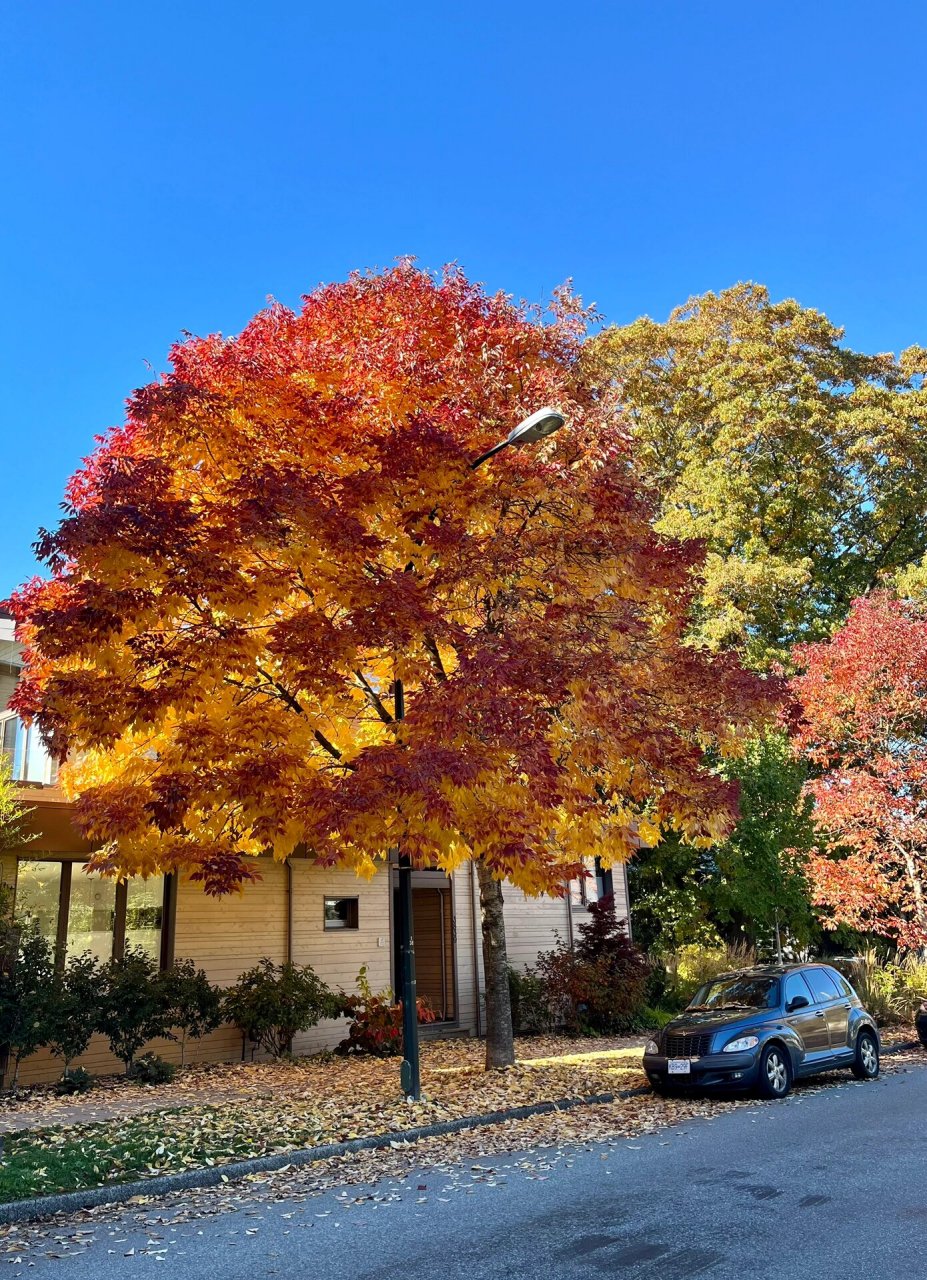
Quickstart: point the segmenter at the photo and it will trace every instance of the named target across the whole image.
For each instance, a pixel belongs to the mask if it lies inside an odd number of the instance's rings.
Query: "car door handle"
[[[816,1011],[815,1016],[822,1019],[825,1018],[825,1013],[822,1011]]]

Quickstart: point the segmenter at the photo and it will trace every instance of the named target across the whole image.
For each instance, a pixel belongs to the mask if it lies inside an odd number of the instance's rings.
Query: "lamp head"
[[[546,407],[535,412],[516,426],[505,441],[508,446],[513,446],[534,443],[552,434],[562,427],[565,420],[563,414],[554,408]]]

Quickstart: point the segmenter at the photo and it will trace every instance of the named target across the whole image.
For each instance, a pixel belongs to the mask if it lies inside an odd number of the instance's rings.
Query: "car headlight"
[[[659,1054],[660,1050],[656,1040],[650,1039],[647,1043],[645,1049],[645,1054]]]
[[[759,1039],[757,1035],[749,1035],[735,1039],[724,1046],[723,1052],[728,1053],[747,1051],[757,1046]]]

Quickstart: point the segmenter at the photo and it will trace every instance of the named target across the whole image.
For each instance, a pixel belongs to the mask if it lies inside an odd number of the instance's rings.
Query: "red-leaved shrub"
[[[637,1016],[645,1003],[650,967],[644,955],[628,938],[625,923],[616,918],[614,898],[610,895],[589,906],[590,919],[579,927],[574,950],[564,945],[538,956],[537,971],[543,982],[554,1020],[574,1032],[613,1034],[635,1029]]]

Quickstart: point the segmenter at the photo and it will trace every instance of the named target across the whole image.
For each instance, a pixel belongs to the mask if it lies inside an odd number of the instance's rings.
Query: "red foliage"
[[[814,858],[810,866],[817,903],[828,910],[830,920],[895,938],[904,946],[921,947],[927,943],[925,880],[927,873],[927,619],[920,609],[883,591],[855,601],[845,626],[827,643],[804,646],[796,654],[806,670],[792,682],[804,713],[795,738],[797,747],[805,752],[819,774],[808,786],[816,805],[815,819],[833,842],[833,849]]]
[[[359,994],[343,998],[343,1013],[351,1017],[348,1037],[339,1044],[338,1049],[341,1053],[360,1053],[383,1057],[402,1055],[403,1050],[402,1003],[394,1001],[391,992],[374,993],[368,984],[365,965],[358,976]],[[437,1020],[437,1013],[432,1010],[426,999],[420,997],[417,1001],[417,1016],[419,1024],[428,1024]]]

